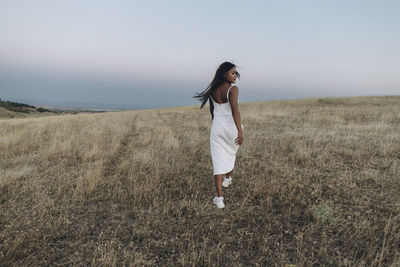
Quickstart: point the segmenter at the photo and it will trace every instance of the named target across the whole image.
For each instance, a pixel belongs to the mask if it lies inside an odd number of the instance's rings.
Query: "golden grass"
[[[225,210],[219,210],[211,203],[215,192],[209,148],[210,115],[207,107],[201,111],[198,106],[92,114],[86,114],[0,120],[0,261],[2,265],[105,265],[110,266],[133,265],[276,265],[280,266],[339,265],[397,266],[400,262],[400,96],[385,97],[331,98],[264,102],[241,103],[240,108],[244,130],[244,142],[238,151],[232,186],[224,190]]]

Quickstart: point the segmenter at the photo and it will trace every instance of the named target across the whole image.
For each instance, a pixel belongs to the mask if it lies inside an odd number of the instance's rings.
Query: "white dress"
[[[228,102],[220,104],[216,102],[210,97],[213,102],[214,106],[213,112],[214,116],[210,133],[210,147],[213,166],[213,175],[220,174],[225,174],[233,170],[236,157],[236,153],[239,147],[240,146],[235,144],[235,140],[237,137],[238,131],[232,115],[232,111],[229,100],[229,92],[233,85],[227,90],[227,96]],[[241,124],[242,129],[245,127]]]

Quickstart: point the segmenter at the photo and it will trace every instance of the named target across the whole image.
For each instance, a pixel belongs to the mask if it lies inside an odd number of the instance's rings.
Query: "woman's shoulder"
[[[229,90],[231,91],[234,90],[239,90],[238,86],[236,85],[232,85],[234,86],[231,86]]]

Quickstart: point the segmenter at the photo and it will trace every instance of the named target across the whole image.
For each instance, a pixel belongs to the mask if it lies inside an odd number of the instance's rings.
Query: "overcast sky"
[[[33,104],[136,108],[199,105],[198,101],[192,98],[195,93],[203,91],[211,81],[219,64],[225,61],[230,61],[237,65],[241,78],[238,82],[240,102],[330,96],[384,95],[400,95],[400,1],[339,0],[325,1],[298,0],[262,1],[174,1],[107,1],[1,0],[0,7],[0,98],[13,101],[21,101]]]

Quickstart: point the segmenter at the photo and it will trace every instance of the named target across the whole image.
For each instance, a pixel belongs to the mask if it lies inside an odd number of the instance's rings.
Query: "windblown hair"
[[[234,67],[236,67],[233,63],[229,62],[223,62],[218,68],[212,81],[204,91],[200,93],[195,93],[198,94],[192,98],[198,98],[199,101],[202,102],[200,109],[209,101],[210,107],[210,112],[213,120],[214,116],[213,111],[214,111],[214,107],[213,103],[211,99],[211,96],[219,86],[225,82],[225,75],[228,71]],[[238,79],[239,78],[240,80],[240,75],[237,71],[236,74]]]

